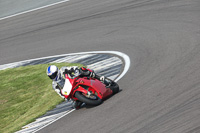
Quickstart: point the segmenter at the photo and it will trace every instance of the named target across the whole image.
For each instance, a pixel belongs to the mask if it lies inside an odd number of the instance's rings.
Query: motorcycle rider
[[[68,66],[63,67],[59,70],[57,66],[53,65],[50,65],[47,69],[47,73],[48,77],[52,80],[52,87],[64,100],[65,98],[61,91],[64,85],[65,81],[64,74],[66,74],[72,79],[78,76],[83,77],[89,77],[87,76],[97,79],[103,83],[105,83],[105,77],[103,76],[99,76],[92,71],[84,67],[78,68],[78,66],[74,66],[66,67]],[[78,101],[73,101],[73,105],[72,103],[73,108],[78,109],[82,104],[82,102]],[[79,74],[81,75],[76,75]]]

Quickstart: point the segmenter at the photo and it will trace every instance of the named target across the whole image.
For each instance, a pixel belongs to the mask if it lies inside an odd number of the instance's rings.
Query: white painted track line
[[[36,8],[22,12],[18,13],[8,16],[1,18],[0,19],[1,20],[7,19],[13,17],[24,14],[38,10],[49,7],[63,3],[68,1],[70,0],[65,0],[58,2],[44,6]]]
[[[32,132],[33,133],[35,133],[40,130],[46,127],[56,121],[69,114],[74,111],[76,110],[74,109],[70,110],[70,111],[65,113],[65,114],[54,120],[44,126],[43,126],[40,128]]]

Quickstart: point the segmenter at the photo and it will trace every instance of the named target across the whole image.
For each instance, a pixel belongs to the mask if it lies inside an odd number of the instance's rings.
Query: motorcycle
[[[88,105],[96,106],[100,104],[106,99],[112,95],[113,95],[119,92],[119,87],[117,83],[108,78],[105,78],[105,83],[106,81],[107,85],[96,79],[89,77],[81,77],[79,73],[77,72],[75,77],[71,78],[66,73],[65,75],[65,79],[63,88],[61,91],[65,98],[67,99],[71,99],[75,101],[78,100]]]

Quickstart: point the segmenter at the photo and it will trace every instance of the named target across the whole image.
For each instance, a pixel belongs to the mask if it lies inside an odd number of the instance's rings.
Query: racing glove
[[[73,68],[69,68],[71,69],[65,69],[64,73],[69,74],[71,74],[73,72]]]

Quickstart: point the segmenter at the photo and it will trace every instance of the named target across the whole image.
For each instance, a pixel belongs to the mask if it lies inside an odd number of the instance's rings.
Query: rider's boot
[[[105,80],[105,76],[103,76],[95,75],[96,80],[97,79],[107,86],[111,85],[110,84],[110,83]]]
[[[72,106],[74,109],[79,109],[83,103],[84,102],[78,101],[73,101]]]

